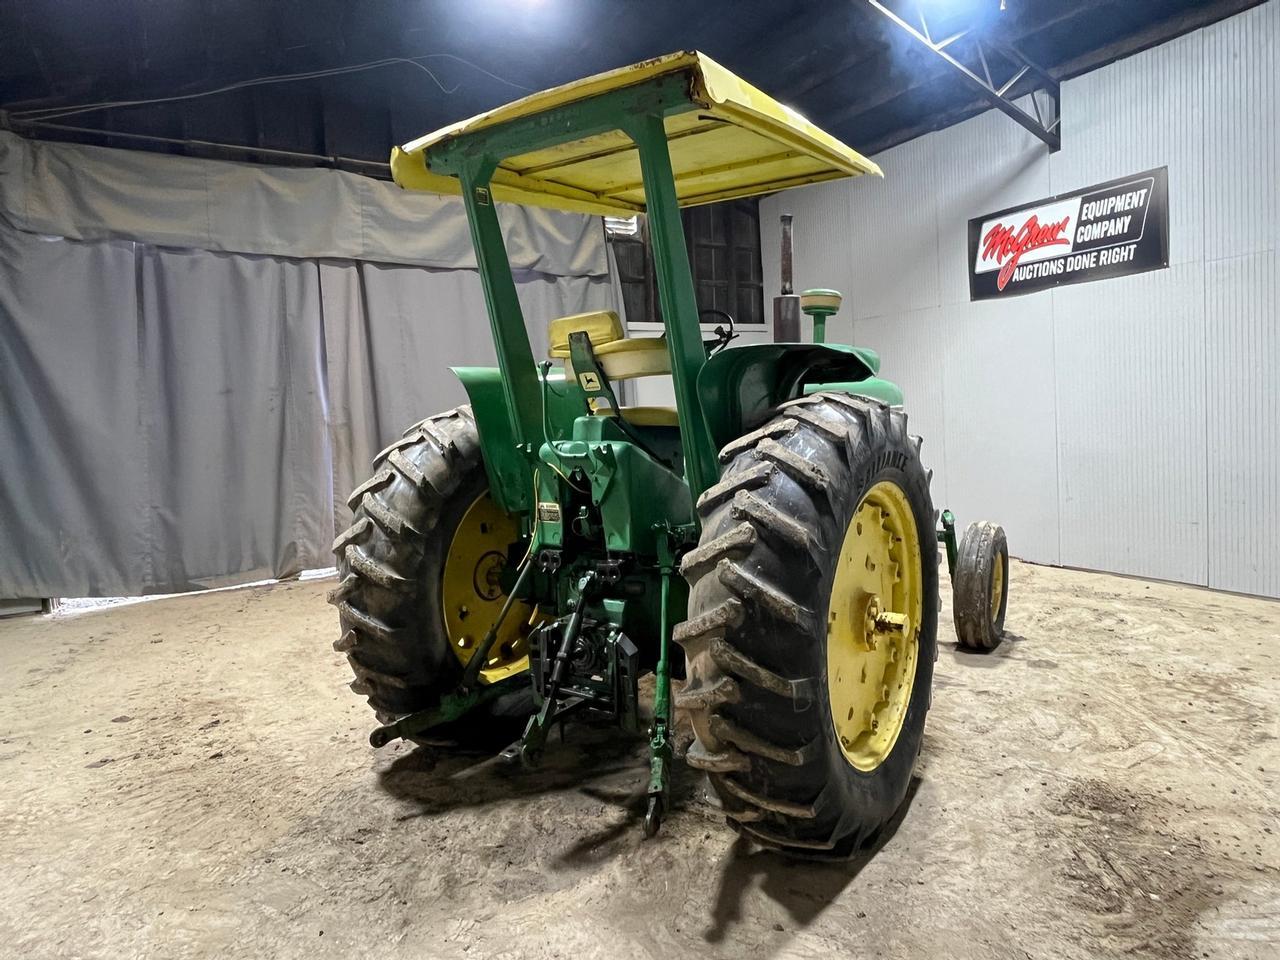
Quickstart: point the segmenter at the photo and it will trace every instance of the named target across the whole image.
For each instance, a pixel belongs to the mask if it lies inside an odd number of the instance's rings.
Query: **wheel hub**
[[[858,770],[869,772],[879,766],[893,749],[909,708],[916,664],[923,589],[919,534],[906,492],[893,482],[877,483],[861,501],[849,526],[838,559],[829,602],[827,638],[827,683],[833,723],[846,759]]]
[[[991,584],[990,617],[994,624],[999,618],[1004,592],[1004,566],[999,555],[994,560],[992,573]]]
[[[486,492],[477,498],[462,516],[449,545],[441,583],[441,597],[445,627],[453,654],[465,666],[498,616],[506,599],[502,584],[502,575],[507,565],[507,549],[519,536],[519,529],[514,519],[502,512]],[[479,677],[482,683],[493,683],[528,669],[528,634],[539,619],[537,608],[517,602],[502,625]]]

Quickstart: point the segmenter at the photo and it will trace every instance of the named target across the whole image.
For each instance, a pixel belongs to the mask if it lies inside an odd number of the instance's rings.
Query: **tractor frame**
[[[902,404],[902,392],[878,376],[879,358],[870,350],[822,342],[826,312],[815,316],[815,342],[758,344],[707,351],[682,226],[667,120],[701,108],[693,70],[654,75],[473,129],[462,128],[413,158],[398,150],[391,166],[440,183],[452,180],[466,210],[498,366],[454,368],[470,399],[493,501],[519,521],[522,538],[510,548],[502,577],[508,603],[468,660],[461,684],[434,706],[376,728],[369,739],[377,747],[397,738],[418,738],[518,686],[532,684],[538,709],[505,757],[531,764],[538,760],[551,727],[572,714],[591,714],[640,732],[639,674],[654,671],[646,832],[655,832],[667,807],[672,755],[672,629],[686,617],[688,589],[678,570],[679,557],[698,542],[696,503],[720,479],[720,450],[775,415],[780,405],[823,388],[856,393],[889,404]],[[496,178],[503,160],[620,130],[637,152],[679,426],[629,426],[622,416],[596,416],[601,406],[618,406],[618,399],[595,357],[586,334],[571,334],[573,379],[534,358],[494,200],[504,181]],[[490,684],[480,674],[501,623],[516,599],[536,605],[543,622],[530,641],[530,670]],[[948,529],[940,533],[954,562],[954,539]],[[567,186],[561,192],[569,205],[577,198]]]

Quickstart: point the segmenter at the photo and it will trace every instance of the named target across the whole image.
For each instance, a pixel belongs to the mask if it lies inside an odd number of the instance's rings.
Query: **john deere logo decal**
[[[1084,282],[1168,267],[1167,168],[1161,168],[969,221],[970,289],[973,301],[1027,293],[1063,284]]]

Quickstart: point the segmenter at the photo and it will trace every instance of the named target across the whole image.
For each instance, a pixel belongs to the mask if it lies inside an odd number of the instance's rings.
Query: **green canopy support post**
[[[462,166],[458,174],[489,316],[511,422],[512,433],[518,445],[527,452],[536,449],[535,443],[541,440],[541,402],[540,383],[490,187],[490,181],[498,162],[488,155]],[[529,509],[527,483],[520,479],[519,485],[504,491],[507,498],[515,500],[521,505],[511,504],[516,509]]]
[[[718,451],[712,441],[696,389],[697,376],[707,358],[701,337],[696,300],[662,114],[649,112],[633,119],[625,130],[638,147],[661,308],[667,336],[684,455],[685,475],[694,501],[719,478]]]

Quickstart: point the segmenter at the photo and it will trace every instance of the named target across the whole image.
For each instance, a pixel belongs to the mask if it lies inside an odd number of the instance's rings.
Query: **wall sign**
[[[1168,169],[1164,167],[969,220],[968,225],[971,300],[993,299],[1029,293],[1061,285],[1098,280],[1168,267]]]

